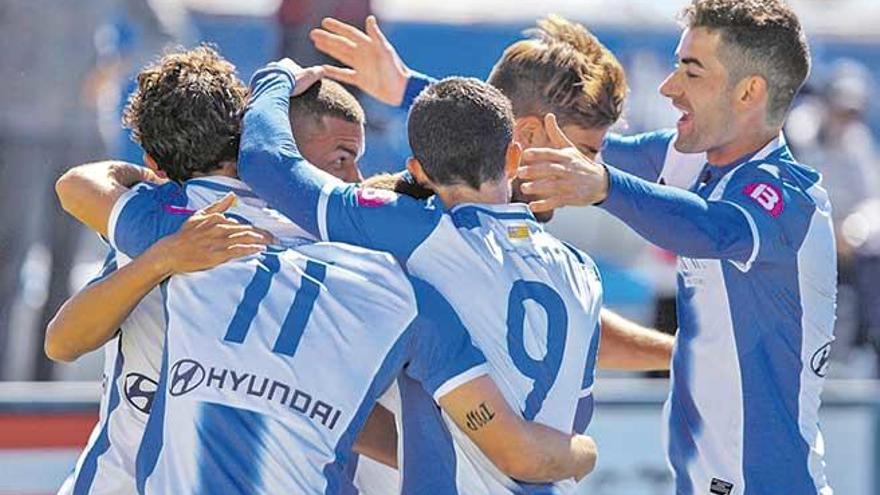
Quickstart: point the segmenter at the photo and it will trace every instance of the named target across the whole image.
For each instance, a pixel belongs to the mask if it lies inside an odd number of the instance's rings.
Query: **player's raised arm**
[[[231,259],[260,252],[272,238],[250,227],[229,222],[213,223],[205,221],[208,214],[222,212],[234,203],[234,196],[228,196],[188,219],[179,232],[159,241],[140,256],[116,271],[115,259],[106,266],[99,277],[65,302],[50,322],[46,330],[44,348],[47,356],[55,361],[70,362],[89,352],[97,349],[112,338],[134,307],[154,288],[170,275],[208,269]]]
[[[270,64],[256,73],[251,83],[251,100],[245,113],[238,165],[239,176],[261,197],[303,228],[321,239],[348,243],[390,252],[400,259],[407,257],[433,228],[442,213],[440,209],[427,206],[424,202],[383,190],[360,188],[343,182],[307,162],[298,151],[288,115],[291,94],[307,83],[307,72],[288,59]],[[398,225],[411,225],[409,231],[401,232]]]
[[[355,86],[377,99],[387,104],[407,109],[425,86],[436,80],[412,70],[404,63],[379,27],[375,17],[371,15],[365,21],[365,31],[333,18],[326,18],[322,21],[321,28],[311,31],[310,36],[318,50],[346,65],[348,67],[323,66],[327,76],[338,81]]]
[[[307,69],[303,69],[288,59],[275,63],[271,63],[254,74],[251,83],[251,97],[244,118],[238,165],[239,176],[264,199],[309,232],[318,236],[318,206],[322,188],[328,184],[343,184],[337,178],[312,166],[301,156],[294,139],[288,115],[291,96],[299,85],[299,90],[305,90],[311,79],[304,78]]]
[[[524,181],[523,192],[544,198],[530,203],[531,208],[538,212],[565,206],[601,205],[605,209],[625,222],[638,233],[656,245],[680,255],[698,258],[723,259],[745,262],[752,256],[755,241],[748,220],[737,206],[724,201],[707,201],[691,192],[651,183],[610,167],[594,162],[572,147],[561,149],[537,148],[524,151],[519,177]],[[562,135],[553,116],[547,116],[547,127],[557,134]]]
[[[56,181],[55,190],[63,209],[101,235],[106,237],[108,233],[108,224],[112,209],[120,197],[134,185],[140,182],[148,182],[159,183],[164,181],[148,168],[117,161],[104,161],[76,166],[68,170]]]
[[[594,469],[598,453],[595,442],[589,436],[568,434],[534,422],[527,422],[511,408],[489,376],[484,375],[456,388],[439,399],[439,404],[458,426],[504,474],[518,480],[536,483],[558,481],[571,478],[581,479]]]

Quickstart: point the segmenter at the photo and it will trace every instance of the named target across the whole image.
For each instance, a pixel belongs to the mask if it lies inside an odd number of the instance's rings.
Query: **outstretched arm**
[[[526,421],[509,406],[491,379],[484,375],[456,388],[439,398],[439,405],[497,467],[508,476],[521,481],[538,483],[558,481],[571,478],[581,479],[594,469],[597,457],[597,446],[589,436],[568,434],[540,424]]]
[[[580,206],[597,204],[619,218],[650,242],[677,254],[696,258],[725,259],[741,262],[749,260],[753,252],[754,240],[749,222],[736,205],[722,201],[708,201],[691,192],[654,184],[590,160],[569,143],[568,147],[561,149],[537,148],[524,151],[519,177],[525,181],[522,187],[524,192],[544,198],[529,204],[531,208],[538,212],[568,205]],[[549,133],[556,135],[556,139],[566,140],[553,116],[548,114],[545,123]]]
[[[243,127],[238,164],[239,175],[256,193],[307,231],[319,238],[317,211],[322,188],[327,184],[343,184],[336,178],[307,163],[300,154],[294,139],[288,115],[290,99],[298,83],[304,91],[307,82],[297,80],[297,75],[303,75],[306,69],[300,68],[288,58],[278,63],[271,63],[254,74],[251,84],[251,99],[243,119]]]
[[[598,355],[598,364],[601,369],[612,370],[639,371],[669,370],[675,340],[673,337],[653,329],[646,328],[604,308],[600,313],[601,321],[601,337]]]
[[[300,68],[290,59],[268,65],[255,74],[251,84],[252,96],[245,117],[238,164],[239,176],[260,196],[303,228],[323,240],[339,241],[390,252],[399,258],[405,258],[428,234],[439,220],[439,209],[426,207],[426,203],[388,191],[360,188],[345,183],[308,163],[300,154],[295,143],[288,115],[291,92],[302,89],[308,69]],[[404,223],[412,226],[404,235],[396,226]]]
[[[150,291],[171,275],[208,269],[234,258],[257,253],[269,242],[269,237],[262,235],[249,226],[235,224],[231,221],[215,223],[205,221],[208,214],[224,212],[233,202],[235,197],[229,196],[190,217],[178,233],[162,239],[130,263],[114,272],[108,267],[103,277],[93,282],[66,301],[50,322],[46,330],[44,349],[50,359],[63,362],[72,362],[82,355],[97,349],[112,338],[133,309]]]

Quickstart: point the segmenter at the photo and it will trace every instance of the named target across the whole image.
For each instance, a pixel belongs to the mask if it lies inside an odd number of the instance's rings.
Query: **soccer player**
[[[524,417],[564,431],[584,432],[592,414],[592,387],[599,336],[598,316],[601,305],[601,284],[595,266],[587,256],[546,234],[523,204],[509,204],[512,178],[518,165],[521,148],[513,140],[513,119],[509,101],[496,89],[475,79],[451,78],[432,86],[417,99],[410,113],[408,131],[414,154],[407,166],[416,178],[438,193],[426,202],[384,191],[345,185],[308,164],[298,152],[286,115],[289,95],[302,80],[303,70],[287,59],[258,71],[252,81],[250,105],[244,117],[239,173],[261,195],[304,228],[324,240],[349,242],[392,253],[411,274],[424,278],[448,298],[478,346],[485,351],[509,403],[522,410]],[[522,484],[497,470],[447,418],[442,416],[410,379],[403,377],[401,381],[403,454],[403,488],[406,493],[509,493],[525,489]],[[551,492],[571,490],[574,482],[568,480],[543,488]],[[492,414],[485,410],[474,415],[468,428],[476,428]]]
[[[677,302],[680,328],[672,367],[673,384],[666,410],[668,421],[668,453],[675,475],[677,493],[769,495],[783,493],[832,494],[823,469],[824,444],[817,419],[833,329],[836,286],[836,257],[829,203],[818,173],[796,161],[780,133],[787,113],[811,66],[807,41],[795,12],[782,1],[694,0],[684,11],[684,28],[677,51],[678,65],[659,88],[682,113],[672,145],[680,153],[706,153],[707,164],[689,192],[650,183],[609,166],[597,164],[570,147],[565,150],[540,149],[527,152],[521,173],[526,191],[549,198],[532,206],[539,210],[567,204],[597,204],[628,224],[648,240],[679,255]]]
[[[291,489],[305,493],[335,492],[348,482],[342,471],[352,442],[378,394],[407,362],[407,373],[435,393],[450,416],[481,423],[468,433],[507,474],[528,480],[541,481],[584,475],[594,463],[594,444],[586,437],[568,435],[525,423],[507,407],[496,388],[473,366],[483,360],[447,304],[422,282],[410,282],[387,255],[328,244],[313,245],[309,240],[285,235],[280,240],[296,249],[278,250],[187,278],[172,278],[163,291],[168,307],[168,337],[157,399],[138,458],[139,488],[162,493],[195,491],[274,492]],[[187,208],[230,190],[234,162],[206,163],[197,145],[206,141],[214,144],[229,127],[201,117],[232,106],[228,65],[210,51],[201,50],[167,56],[145,76],[132,119],[150,163],[177,180],[191,179],[196,166],[209,176],[188,180],[182,191],[174,182],[158,187],[143,185],[123,194],[105,168],[95,181],[93,165],[79,168],[79,182],[103,184],[87,194],[70,184],[58,184],[64,206],[132,257],[164,235],[175,230],[188,215]],[[259,225],[278,217],[245,188],[238,191],[243,196],[230,215]],[[151,178],[141,167],[118,165],[116,173]],[[333,359],[346,359],[347,367],[327,367],[314,376],[313,367]],[[519,456],[523,448],[538,449],[539,462]],[[192,304],[207,291],[218,305]],[[254,436],[229,440],[241,425]],[[422,321],[431,314],[430,324],[406,329],[415,317]],[[177,111],[184,101],[191,107],[183,116]],[[240,372],[259,369],[260,377]],[[215,362],[215,368],[206,368],[201,362]],[[176,132],[162,130],[161,122]],[[225,114],[229,125],[234,113]]]
[[[46,354],[55,361],[70,362],[104,345],[105,351],[104,376],[107,384],[102,395],[99,420],[74,472],[58,493],[134,493],[134,460],[154,397],[158,381],[164,335],[164,310],[158,283],[173,273],[206,269],[234,257],[250,253],[255,244],[266,244],[265,232],[232,220],[215,217],[211,224],[186,228],[156,244],[135,260],[111,250],[100,275],[65,303],[47,327],[45,341]],[[289,117],[295,124],[306,155],[320,168],[346,181],[356,181],[362,178],[356,163],[364,148],[364,112],[355,98],[337,83],[328,80],[318,82],[296,97],[298,104],[292,108]],[[199,49],[186,58],[177,56],[177,63],[198,64],[223,82],[219,86],[233,88],[229,111],[224,114],[208,113],[199,116],[199,122],[222,129],[218,140],[236,139],[238,115],[244,104],[245,87],[234,74],[234,67],[223,62],[214,54],[198,59]],[[164,180],[145,169],[136,174],[124,174],[126,167],[100,166],[95,171],[97,175],[123,173],[122,183],[132,183],[145,177],[156,183]],[[207,177],[189,184],[193,191],[244,186],[231,178]],[[83,169],[75,169],[58,181],[59,192],[69,191],[81,177]],[[264,227],[283,236],[293,225],[286,221],[265,223]],[[142,90],[131,102],[127,125],[132,126],[135,109],[146,110],[141,103]],[[159,73],[154,66],[143,70],[144,84],[155,82]],[[219,161],[234,161],[238,151],[234,148],[220,155]],[[118,184],[100,194],[110,194],[128,189]],[[204,207],[213,196],[202,193]],[[205,143],[193,142],[195,148],[202,149]],[[94,200],[86,193],[85,199]]]
[[[626,154],[637,154],[636,144],[606,133],[621,115],[627,88],[623,69],[613,54],[582,26],[558,16],[548,16],[527,32],[531,37],[511,44],[497,62],[487,80],[510,99],[513,107],[516,139],[524,148],[552,146],[542,118],[547,112],[559,115],[564,130],[577,144],[579,150],[588,156],[593,156],[610,143]],[[311,35],[317,49],[349,66],[345,68],[324,65],[327,76],[355,86],[379,100],[392,105],[408,108],[419,93],[434,80],[407,67],[380,30],[375,18],[371,16],[365,22],[366,32],[332,18],[324,19],[321,29],[314,30]],[[668,370],[674,339],[659,332],[643,328],[604,308],[601,313],[602,332],[598,363],[601,369],[635,370]],[[397,180],[396,191],[419,197],[429,196],[430,192],[408,181]],[[392,176],[381,181],[371,178],[366,182],[386,186],[394,185]],[[553,211],[542,211],[536,215],[537,220],[548,221]],[[518,187],[514,187],[514,200],[527,200]],[[694,160],[685,158],[675,162],[679,170],[682,161],[689,165]]]

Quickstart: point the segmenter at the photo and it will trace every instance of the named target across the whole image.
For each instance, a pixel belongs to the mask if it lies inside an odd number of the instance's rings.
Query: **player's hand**
[[[529,202],[529,207],[536,213],[549,211],[564,206],[580,206],[596,204],[604,200],[608,191],[608,175],[605,167],[582,154],[564,135],[553,114],[546,114],[545,119],[545,127],[552,145],[560,149],[546,148],[533,148],[523,151],[522,162],[517,175],[522,182],[521,188],[523,193],[535,199]]]
[[[366,32],[333,18],[326,18],[322,21],[321,28],[312,30],[310,37],[318,50],[348,66],[344,68],[328,65],[324,66],[326,76],[341,82],[355,86],[371,96],[389,105],[399,106],[403,99],[410,72],[379,28],[375,16],[368,16],[366,20]]]
[[[221,214],[236,203],[237,198],[232,192],[220,200],[196,212],[186,221],[178,232],[161,240],[152,247],[153,254],[160,260],[168,275],[200,271],[212,268],[229,260],[254,254],[264,251],[266,245],[272,243],[274,239],[270,233],[250,225],[243,225]]]
[[[305,91],[314,84],[325,76],[324,68],[321,66],[302,67],[290,58],[285,58],[273,63],[286,69],[292,73],[294,77],[294,88],[290,96],[297,96]]]

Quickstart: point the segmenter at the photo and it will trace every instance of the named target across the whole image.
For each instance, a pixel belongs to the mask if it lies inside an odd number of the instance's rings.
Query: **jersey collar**
[[[232,192],[240,197],[260,199],[251,189],[247,184],[237,179],[225,176],[201,176],[186,181],[184,187],[202,187],[223,193]]]
[[[480,224],[478,214],[486,215],[501,220],[508,220],[531,221],[537,223],[534,216],[528,206],[521,203],[499,204],[486,204],[462,203],[449,210],[455,225],[475,226]]]
[[[706,184],[712,181],[717,180],[746,163],[754,161],[760,161],[769,160],[789,154],[786,138],[781,131],[776,138],[756,152],[747,154],[725,165],[720,166],[716,166],[706,163],[700,176],[698,184]]]

